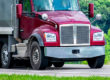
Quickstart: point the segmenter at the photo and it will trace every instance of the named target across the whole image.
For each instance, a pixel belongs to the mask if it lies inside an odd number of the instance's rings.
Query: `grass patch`
[[[35,76],[27,75],[0,75],[0,80],[110,80],[110,77],[94,77],[96,76],[90,77],[58,77],[44,76],[39,76],[33,75]]]
[[[88,64],[87,61],[75,61],[73,62],[65,62],[65,64],[83,64],[87,65]]]

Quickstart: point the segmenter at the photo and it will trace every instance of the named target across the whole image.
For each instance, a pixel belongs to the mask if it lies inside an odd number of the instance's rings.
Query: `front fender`
[[[91,26],[91,46],[100,46],[98,45],[103,46],[105,45],[105,40],[103,38],[103,41],[93,41],[93,34],[97,32],[102,32],[102,30],[94,26]]]
[[[52,46],[60,46],[60,40],[58,32],[53,26],[49,25],[43,25],[39,27],[34,30],[31,36],[37,37],[36,38],[38,41],[40,46],[46,46],[44,47],[49,46],[47,47]],[[57,38],[56,42],[47,42],[44,36],[44,33],[52,33],[56,34],[56,38]],[[36,33],[37,33],[37,34],[36,35]]]
[[[34,33],[30,36],[29,41],[29,43],[33,41],[33,40],[37,40],[39,44],[39,46],[44,46],[43,40],[39,34],[38,33]]]

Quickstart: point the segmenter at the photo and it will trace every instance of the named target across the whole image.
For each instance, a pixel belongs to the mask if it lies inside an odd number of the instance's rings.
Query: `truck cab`
[[[29,0],[17,0],[13,1],[11,0],[13,5],[10,6],[15,10],[9,13],[14,15],[14,16],[13,20],[16,21],[12,23],[15,25],[11,27],[12,31],[10,34],[3,34],[5,33],[0,34],[1,50],[1,64],[3,68],[9,68],[11,64],[14,59],[26,59],[30,61],[32,68],[36,70],[43,69],[44,69],[53,65],[56,67],[63,67],[64,63],[64,62],[75,61],[80,61],[87,60],[88,64],[91,68],[100,68],[104,65],[105,53],[105,46],[104,48],[105,43],[104,39],[104,35],[103,31],[96,27],[92,25],[88,17],[92,18],[93,16],[94,18],[94,4],[90,2],[89,6],[88,15],[86,15],[81,11],[80,7],[79,0]],[[3,3],[8,4],[8,3],[1,1]],[[5,10],[1,9],[0,10],[4,11]]]

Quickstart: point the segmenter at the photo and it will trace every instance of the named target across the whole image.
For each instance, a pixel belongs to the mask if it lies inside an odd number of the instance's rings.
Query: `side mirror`
[[[102,19],[102,15],[101,14],[97,14],[96,16],[96,20],[101,20]]]
[[[102,19],[102,15],[101,14],[97,14],[95,19],[93,19],[95,20],[90,23],[93,23],[98,20],[101,20]]]
[[[94,17],[94,4],[93,3],[89,3],[89,17],[92,17],[90,18]]]
[[[16,5],[17,11],[17,17],[20,18],[21,18],[22,14],[22,4],[18,4]]]

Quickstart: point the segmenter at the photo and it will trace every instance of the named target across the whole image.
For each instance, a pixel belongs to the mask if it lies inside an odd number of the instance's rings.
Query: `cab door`
[[[22,16],[20,20],[20,36],[22,39],[26,39],[29,38],[29,37],[31,34],[34,28],[33,24],[34,25],[35,16],[32,12],[31,7],[31,2],[30,1],[32,0],[22,0],[22,2],[21,2],[23,6],[23,11]]]

